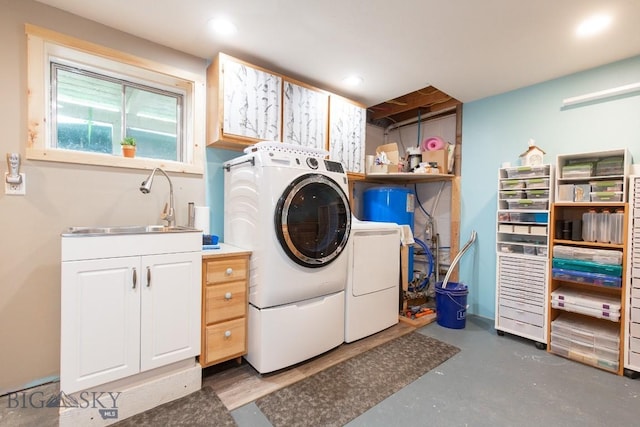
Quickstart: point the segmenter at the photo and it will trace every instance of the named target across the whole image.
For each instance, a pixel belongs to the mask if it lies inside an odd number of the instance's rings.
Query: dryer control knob
[[[225,300],[229,300],[232,299],[232,293],[230,292],[226,292],[224,296]]]
[[[231,331],[227,330],[224,334],[225,338],[229,338],[231,335]]]
[[[233,270],[230,266],[228,269],[227,267],[225,274],[226,272],[226,275],[230,276],[233,272]]]
[[[312,169],[318,169],[319,164],[317,159],[312,157],[310,157],[306,159],[306,161],[307,165]]]

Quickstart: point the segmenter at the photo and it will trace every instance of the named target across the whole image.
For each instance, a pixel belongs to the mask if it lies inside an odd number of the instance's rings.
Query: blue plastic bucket
[[[437,323],[444,327],[455,329],[462,329],[465,327],[467,304],[468,287],[464,284],[455,282],[448,282],[445,288],[442,287],[442,282],[437,282],[435,287],[436,301]]]

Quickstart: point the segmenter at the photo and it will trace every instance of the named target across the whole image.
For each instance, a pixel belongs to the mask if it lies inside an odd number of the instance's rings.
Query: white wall
[[[161,178],[157,179],[152,192],[147,195],[140,194],[138,187],[149,171],[24,160],[22,167],[27,183],[25,196],[7,196],[0,190],[0,394],[58,378],[59,373],[60,307],[60,233],[68,226],[114,225],[160,223],[159,214],[168,196],[168,184]],[[2,62],[0,69],[0,127],[3,131],[0,140],[0,170],[2,177],[6,171],[5,154],[18,151],[24,157],[27,140],[27,66],[25,22],[198,74],[205,78],[207,61],[166,48],[30,0],[0,0],[0,55]],[[202,175],[186,175],[172,174],[179,225],[186,223],[187,202],[205,204],[205,181]]]

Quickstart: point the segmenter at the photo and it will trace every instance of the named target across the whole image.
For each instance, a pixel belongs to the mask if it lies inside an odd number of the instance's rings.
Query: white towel
[[[402,224],[398,226],[400,226],[401,236],[401,244],[404,246],[411,245],[415,243],[415,241],[413,237],[412,231],[409,225],[402,225]]]

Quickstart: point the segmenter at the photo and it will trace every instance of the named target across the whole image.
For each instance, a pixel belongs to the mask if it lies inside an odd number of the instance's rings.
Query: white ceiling
[[[370,106],[431,85],[463,102],[468,102],[640,54],[640,0],[292,0],[99,0],[37,0],[44,3],[152,41],[207,59],[221,51],[347,96]],[[576,26],[590,14],[604,12],[613,15],[612,25],[604,34],[588,39],[578,39],[574,34]],[[211,34],[207,27],[207,20],[222,14],[232,17],[239,31],[233,38],[222,39]],[[361,75],[365,82],[356,89],[343,88],[341,80],[352,72]]]

